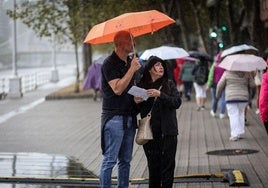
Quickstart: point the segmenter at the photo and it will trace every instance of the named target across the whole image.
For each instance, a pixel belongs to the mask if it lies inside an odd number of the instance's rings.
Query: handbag
[[[139,120],[138,132],[137,133],[136,138],[135,140],[138,145],[143,145],[147,143],[148,141],[153,139],[153,136],[150,124],[151,114],[151,110],[145,117]]]
[[[155,102],[157,98],[156,96],[155,98],[152,107],[148,114],[143,118],[139,120],[138,124],[138,131],[136,136],[135,141],[138,145],[142,145],[146,144],[149,140],[153,140],[153,135],[152,130],[150,125],[151,115],[152,110]],[[160,90],[162,86],[160,86],[159,90]]]

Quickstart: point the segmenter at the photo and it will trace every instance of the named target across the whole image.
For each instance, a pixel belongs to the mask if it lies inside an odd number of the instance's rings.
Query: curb
[[[91,94],[83,94],[79,93],[75,94],[73,93],[71,94],[55,95],[56,94],[49,95],[45,97],[45,100],[55,100],[70,99],[78,99],[91,98],[94,96]]]

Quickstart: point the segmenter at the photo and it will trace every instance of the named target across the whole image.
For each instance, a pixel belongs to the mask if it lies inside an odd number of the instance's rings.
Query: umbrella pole
[[[133,49],[133,52],[134,56],[132,57],[136,57],[136,52],[135,48],[134,41],[132,34],[130,33],[131,40]]]

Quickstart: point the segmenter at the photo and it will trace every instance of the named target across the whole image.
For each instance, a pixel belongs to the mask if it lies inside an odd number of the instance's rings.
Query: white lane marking
[[[15,110],[9,112],[0,116],[0,124],[5,122],[11,118],[19,114],[26,112],[26,111],[31,109],[38,105],[39,104],[45,101],[45,98],[40,98],[42,99],[39,99],[27,105],[21,107]]]

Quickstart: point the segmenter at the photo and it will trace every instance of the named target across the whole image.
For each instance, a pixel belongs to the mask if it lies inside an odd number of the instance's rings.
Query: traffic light
[[[210,34],[210,37],[213,38],[217,38],[217,33],[214,31],[213,30]]]
[[[223,42],[218,42],[218,46],[221,50],[224,46]]]
[[[217,33],[217,29],[213,28],[215,29],[210,28],[209,33],[210,38],[214,39],[217,38],[218,34]]]
[[[227,31],[227,26],[223,25],[222,24],[221,29],[223,32]]]
[[[227,27],[224,25],[220,27],[215,26],[209,29],[209,36],[211,41],[211,45],[216,49],[218,50],[216,51],[219,51],[224,48],[223,33],[225,33],[226,30],[227,32]]]

